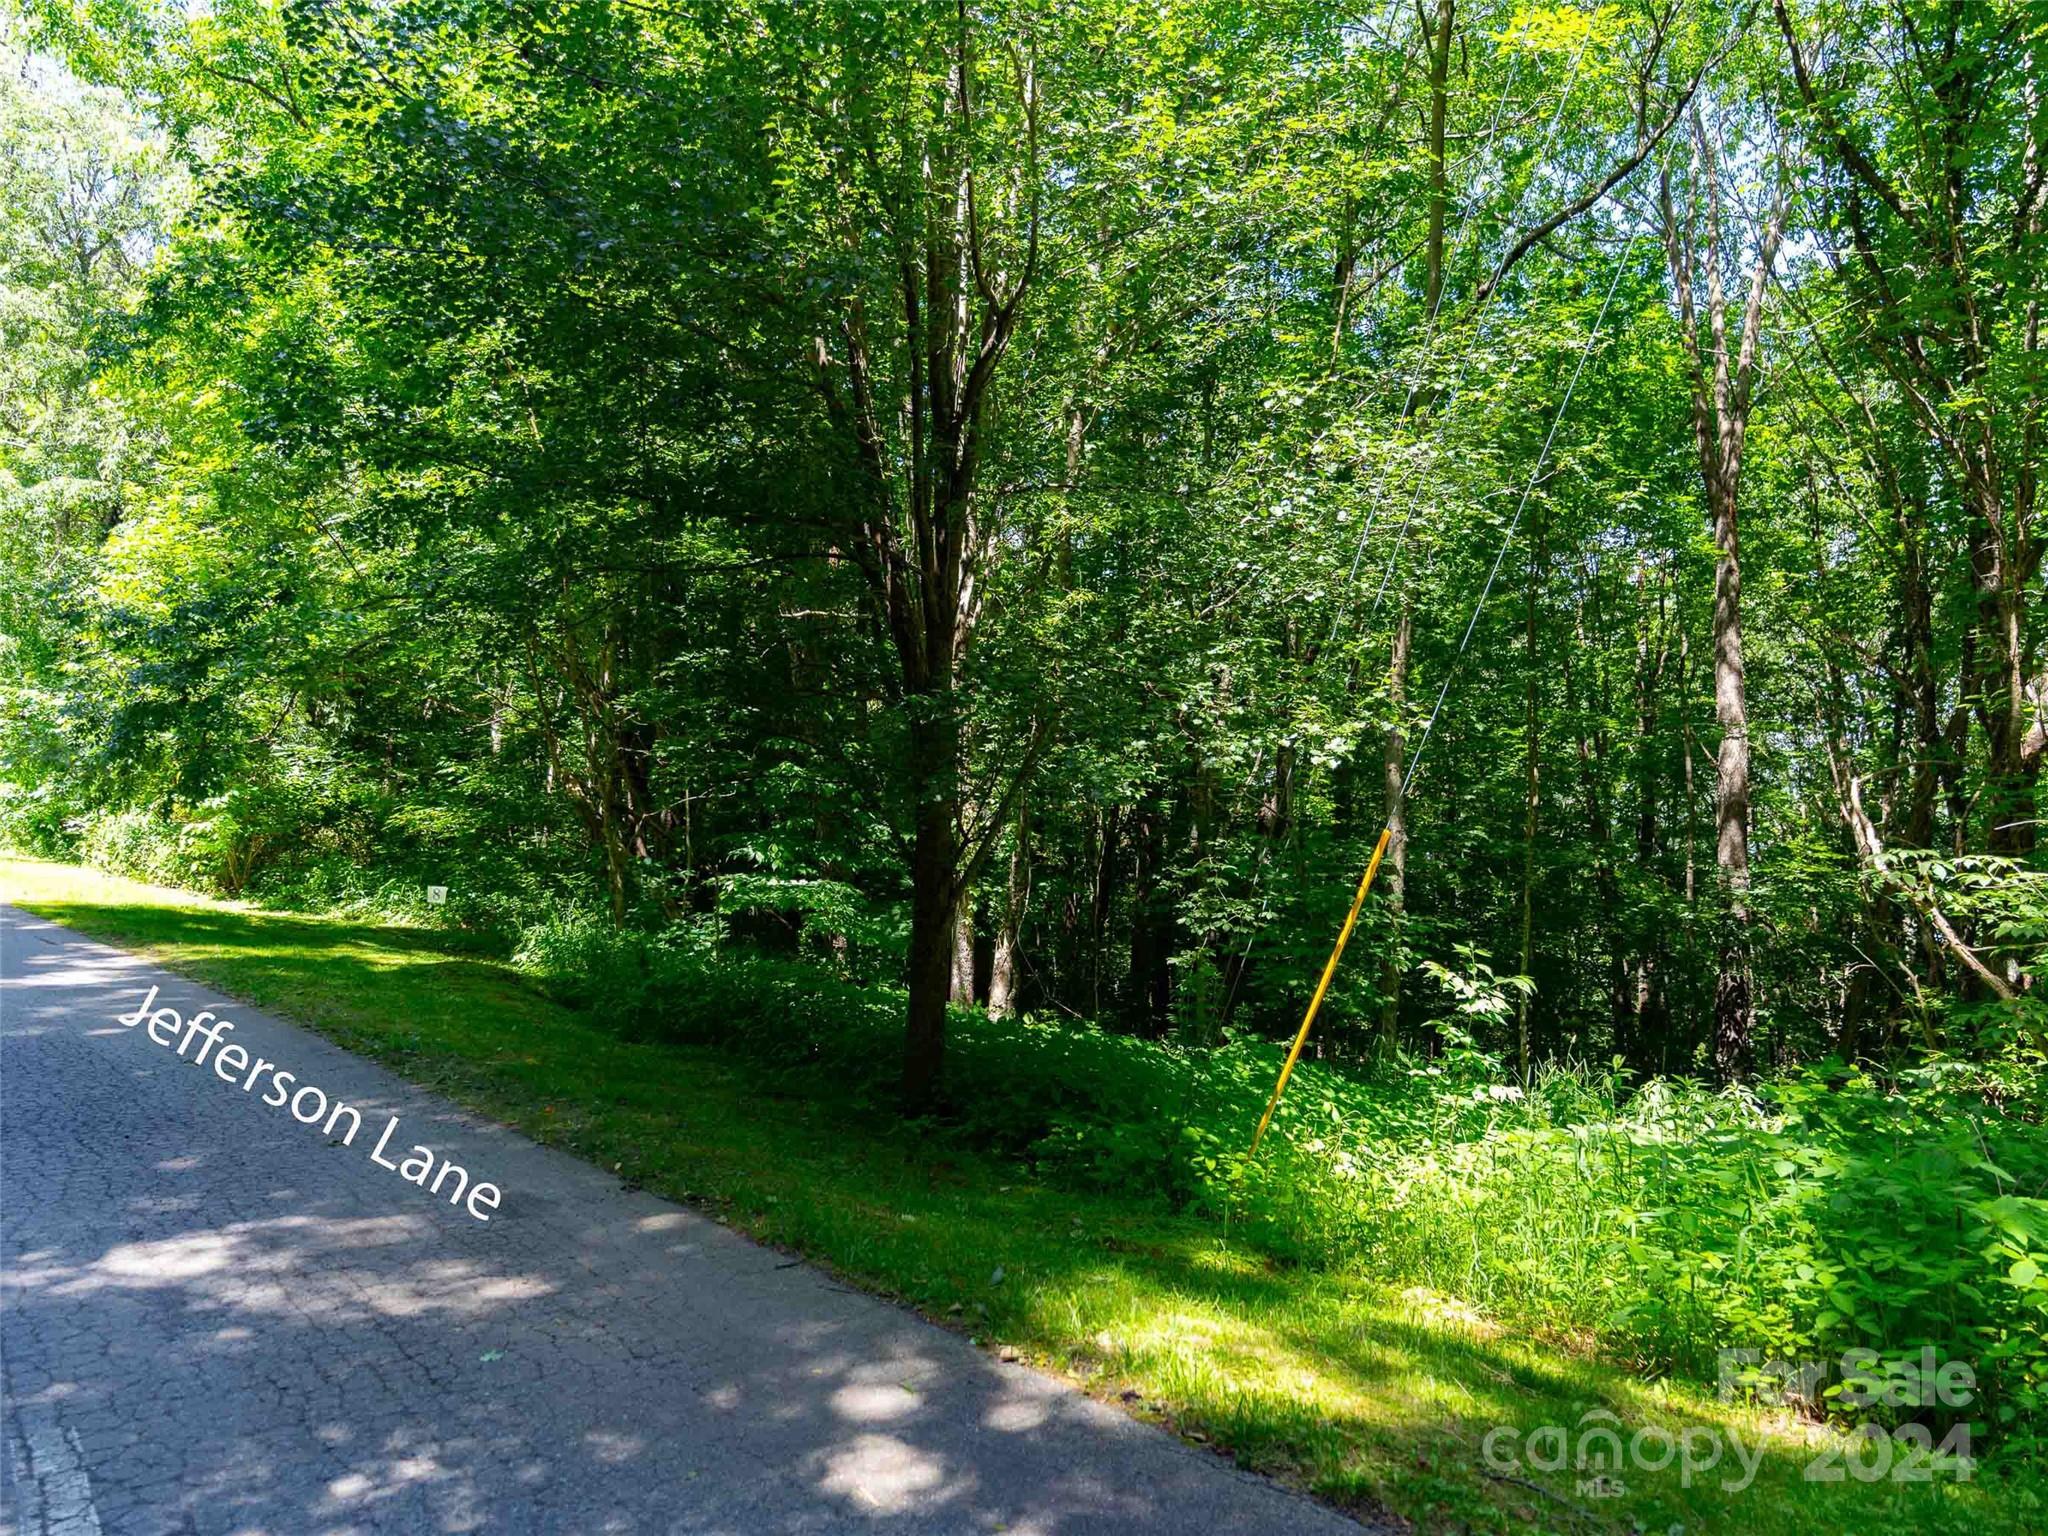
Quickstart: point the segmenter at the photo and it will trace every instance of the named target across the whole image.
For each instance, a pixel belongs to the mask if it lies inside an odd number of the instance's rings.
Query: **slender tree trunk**
[[[1132,1018],[1152,1024],[1153,977],[1161,962],[1166,940],[1161,931],[1162,919],[1158,875],[1164,849],[1161,808],[1147,807],[1134,818],[1131,827],[1134,860],[1131,893],[1129,964],[1124,990]]]
[[[1391,836],[1382,871],[1389,911],[1394,920],[1394,936],[1382,976],[1383,1003],[1379,1032],[1382,1043],[1390,1047],[1398,1043],[1402,978],[1401,919],[1405,911],[1407,822],[1404,713],[1413,637],[1412,603],[1404,592],[1391,649],[1388,679],[1389,725],[1384,754],[1385,824]],[[1445,280],[1445,228],[1448,199],[1447,153],[1448,73],[1454,32],[1455,0],[1437,0],[1430,44],[1428,146],[1429,185],[1424,260],[1424,314],[1432,327],[1443,296]],[[1412,392],[1406,407],[1411,410],[1420,402],[1419,393]]]
[[[1259,830],[1272,846],[1274,858],[1292,825],[1294,788],[1298,750],[1292,741],[1283,741],[1276,747],[1273,778],[1260,804],[1257,820]]]
[[[948,708],[939,708],[914,721],[909,734],[913,785],[918,786],[912,858],[912,916],[908,962],[909,997],[903,1087],[906,1106],[916,1111],[932,1102],[943,1065],[947,1007],[951,997],[955,957],[960,856],[955,765],[958,751],[957,726]]]
[[[1022,953],[1021,936],[1030,883],[1028,802],[1020,795],[1013,835],[1013,842],[991,966],[988,1009],[991,1018],[1013,1017],[1017,1011]]]
[[[1390,724],[1383,758],[1386,805],[1385,823],[1390,835],[1382,870],[1388,910],[1393,920],[1393,935],[1382,977],[1383,1004],[1379,1031],[1382,1044],[1390,1048],[1398,1043],[1403,969],[1401,923],[1405,908],[1405,859],[1407,840],[1407,808],[1404,788],[1405,766],[1405,728],[1403,719],[1412,642],[1412,611],[1404,598],[1395,629],[1388,681]]]
[[[1941,725],[1939,688],[1934,667],[1932,604],[1920,531],[1926,520],[1923,507],[1915,507],[1911,516],[1901,504],[1898,521],[1903,550],[1901,596],[1907,639],[1907,678],[1914,723],[1914,754],[1904,841],[1913,848],[1932,848],[1939,771],[1947,749]]]
[[[953,934],[953,949],[949,1001],[957,1006],[972,1007],[975,1001],[975,903],[971,893],[963,893],[956,906]]]
[[[1219,1041],[1222,996],[1219,980],[1228,957],[1224,934],[1213,922],[1193,933],[1182,927],[1170,901],[1156,914],[1154,968],[1151,983],[1151,1013],[1162,1031],[1176,1017],[1184,1035],[1207,1045]],[[1224,817],[1224,798],[1215,764],[1195,751],[1187,806],[1189,859],[1198,881],[1221,878],[1221,840],[1216,832]],[[1182,970],[1179,988],[1173,986],[1168,961],[1174,952],[1176,938],[1193,951]],[[1228,669],[1221,674],[1220,699],[1229,700],[1233,688]]]
[[[1523,852],[1521,886],[1519,975],[1531,975],[1535,852],[1540,810],[1540,721],[1537,654],[1539,600],[1547,572],[1547,523],[1539,506],[1529,565],[1525,606],[1525,735]],[[1517,1055],[1519,1078],[1526,1089],[1531,1079],[1530,993],[1524,989],[1517,997]]]
[[[2039,754],[2030,758],[2025,749],[2027,734],[2025,686],[2026,660],[2023,633],[2023,595],[2017,591],[2001,511],[1993,498],[1981,514],[1971,536],[1971,567],[1977,590],[1977,633],[1988,641],[1989,664],[1981,673],[1976,707],[1986,737],[1985,845],[1989,852],[2011,856],[2025,854],[2034,846],[2033,806]]]
[[[1748,951],[1750,764],[1740,606],[1741,584],[1736,503],[1732,494],[1716,498],[1714,535],[1718,556],[1714,609],[1714,696],[1721,737],[1717,757],[1716,858],[1728,905],[1719,956],[1714,1012],[1714,1056],[1717,1072],[1724,1080],[1742,1075],[1748,1070],[1754,1012]]]
[[[1089,1010],[1090,1017],[1100,1017],[1103,1007],[1102,991],[1109,920],[1115,906],[1116,890],[1121,872],[1120,850],[1125,818],[1123,806],[1113,805],[1105,812],[1098,812],[1096,819],[1095,859],[1088,946]]]
[[[1647,596],[1648,568],[1639,564],[1636,579],[1639,612],[1636,686],[1637,728],[1633,770],[1638,796],[1636,848],[1638,875],[1646,884],[1663,883],[1660,776],[1655,759],[1661,687],[1669,652],[1669,635],[1664,623],[1665,585],[1660,578],[1654,616]],[[1664,989],[1665,936],[1661,924],[1634,924],[1634,979],[1630,1036],[1636,1060],[1649,1061],[1649,1041],[1661,1039],[1668,1026]]]
[[[1576,674],[1569,651],[1560,658],[1567,714],[1575,722],[1575,750],[1588,837],[1598,854],[1594,882],[1599,898],[1600,921],[1598,927],[1606,954],[1608,1006],[1611,1036],[1617,1049],[1623,1044],[1629,1009],[1613,821],[1606,787],[1612,779],[1608,761],[1609,736],[1603,723],[1610,714],[1606,686],[1595,661],[1602,651],[1587,627],[1585,606],[1582,602],[1575,616],[1576,648],[1590,659],[1583,712],[1578,705]],[[1587,583],[1590,600],[1596,605],[1594,631],[1599,630],[1597,572],[1589,572]]]
[[[1452,46],[1455,0],[1437,0],[1429,65],[1429,124],[1428,128],[1429,194],[1425,257],[1427,278],[1424,299],[1424,314],[1434,318],[1440,305],[1444,281],[1445,231],[1448,190],[1446,146],[1448,107],[1448,72]]]
[[[1749,955],[1749,861],[1750,763],[1741,615],[1739,489],[1764,300],[1783,224],[1786,201],[1780,191],[1758,245],[1744,304],[1733,339],[1723,278],[1724,226],[1718,165],[1712,142],[1696,110],[1693,125],[1699,177],[1705,188],[1705,229],[1700,232],[1698,190],[1692,191],[1682,216],[1674,202],[1669,170],[1659,178],[1659,205],[1681,337],[1689,366],[1695,439],[1717,558],[1713,613],[1713,687],[1720,737],[1716,769],[1716,858],[1724,902],[1714,1003],[1713,1054],[1717,1075],[1723,1082],[1746,1074],[1749,1066],[1754,1013]],[[1695,295],[1703,274],[1704,294]]]
[[[1685,910],[1681,957],[1684,998],[1682,1014],[1688,1020],[1698,1015],[1697,979],[1699,802],[1695,755],[1698,747],[1695,725],[1696,706],[1690,640],[1681,614],[1679,625],[1679,695],[1681,712],[1681,789],[1684,819],[1684,847],[1682,871],[1682,894]],[[1657,1069],[1661,1074],[1670,1072],[1671,1031],[1659,1043]]]

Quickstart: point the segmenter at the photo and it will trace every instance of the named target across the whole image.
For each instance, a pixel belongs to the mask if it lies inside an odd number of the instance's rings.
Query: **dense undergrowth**
[[[1271,1082],[1275,1047],[1260,1040],[1201,1050],[1043,1020],[995,1020],[960,1010],[949,1041],[947,1106],[932,1130],[1030,1165],[1038,1176],[1226,1214],[1267,1251],[1298,1265],[1357,1268],[1468,1301],[1508,1324],[1585,1336],[1642,1367],[1716,1379],[1726,1350],[1754,1350],[1765,1360],[1829,1363],[1810,1408],[1845,1413],[1843,1359],[1908,1385],[1854,1415],[1945,1428],[1959,1416],[1975,1420],[2002,1454],[2037,1457],[2048,1433],[2048,1096],[2036,1067],[1932,1062],[1890,1075],[1800,1073],[1724,1093],[1672,1078],[1634,1084],[1619,1073],[1549,1068],[1525,1092],[1450,1025],[1451,1048],[1433,1060],[1402,1058],[1363,1073],[1310,1063],[1298,1071],[1259,1161],[1244,1157],[1247,1129]],[[894,988],[852,985],[813,966],[718,948],[690,929],[656,940],[588,921],[529,929],[516,959],[563,998],[641,1036],[721,1044],[793,1087],[886,1104],[893,1092],[904,1001]],[[1926,1352],[1970,1366],[1978,1386],[1968,1406],[1916,1403],[1915,1379],[1898,1374]]]
[[[404,806],[357,777],[312,763],[283,778],[237,787],[193,805],[98,810],[88,805],[75,785],[44,785],[30,791],[0,782],[0,845],[37,857],[81,862],[134,879],[263,904],[265,908],[437,924],[504,936],[543,918],[583,888],[583,871],[554,871],[511,837],[492,803]],[[430,907],[425,892],[435,884],[449,892],[443,906]]]

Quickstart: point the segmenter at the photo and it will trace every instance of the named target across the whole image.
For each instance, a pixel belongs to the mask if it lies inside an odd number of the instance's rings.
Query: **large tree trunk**
[[[919,1108],[930,1103],[942,1068],[954,953],[954,904],[951,897],[952,870],[956,854],[952,817],[946,807],[932,807],[918,816],[913,862],[912,921],[909,947],[909,1004],[903,1084],[905,1103]]]
[[[953,935],[953,954],[949,999],[955,1005],[971,1007],[975,1001],[976,942],[974,901],[971,893],[964,893],[956,904]]]
[[[813,337],[814,379],[861,489],[861,523],[846,548],[861,572],[877,625],[894,646],[909,750],[905,785],[913,808],[912,911],[902,1098],[909,1113],[929,1107],[939,1080],[955,960],[957,907],[1035,761],[1044,727],[1038,726],[1006,789],[983,784],[972,799],[987,822],[972,828],[961,825],[963,759],[954,688],[982,606],[982,563],[1002,546],[983,516],[978,490],[992,387],[1035,273],[1039,248],[1038,85],[1035,57],[1027,45],[1014,57],[1023,123],[1023,186],[1007,271],[996,266],[977,183],[976,56],[970,35],[973,14],[962,7],[944,42],[946,70],[913,146],[891,146],[890,156],[912,151],[924,170],[914,182],[888,176],[869,188],[890,220],[898,254],[886,293],[850,289],[836,306],[837,334]],[[870,296],[905,321],[899,334],[870,327]]]

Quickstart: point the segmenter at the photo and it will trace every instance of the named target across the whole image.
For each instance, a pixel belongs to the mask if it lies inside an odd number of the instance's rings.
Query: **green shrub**
[[[193,879],[180,856],[177,828],[170,822],[142,810],[127,810],[90,816],[85,822],[79,842],[79,854],[90,864],[146,882],[165,884]],[[203,880],[194,881],[201,888],[208,888]]]
[[[83,821],[78,803],[54,784],[42,783],[29,787],[0,780],[0,846],[38,857],[65,860],[77,857]]]
[[[1582,1082],[1566,1095],[1498,1093],[1484,1120],[1433,1134],[1412,1129],[1353,1151],[1369,1175],[1358,1187],[1359,1231],[1376,1262],[1509,1317],[1595,1332],[1648,1361],[1711,1376],[1718,1350],[1751,1347],[1774,1359],[1837,1361],[1852,1348],[1904,1359],[1928,1347],[1977,1371],[1987,1412],[2016,1439],[2040,1433],[2048,1360],[2048,1148],[2038,1076],[1941,1063],[1883,1082],[1798,1075],[1769,1084],[1761,1098],[1657,1080],[1621,1102],[1586,1098]]]
[[[309,815],[308,796],[296,786],[242,786],[193,806],[177,807],[164,815],[139,808],[101,814],[87,821],[78,851],[88,862],[136,878],[233,897],[246,893],[253,879],[285,849],[303,836]]]

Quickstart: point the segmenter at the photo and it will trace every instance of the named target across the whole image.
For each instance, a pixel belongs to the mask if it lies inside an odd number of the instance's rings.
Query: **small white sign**
[[[441,885],[429,885],[426,889],[427,901],[430,906],[437,906],[444,904],[447,898],[448,887]]]

